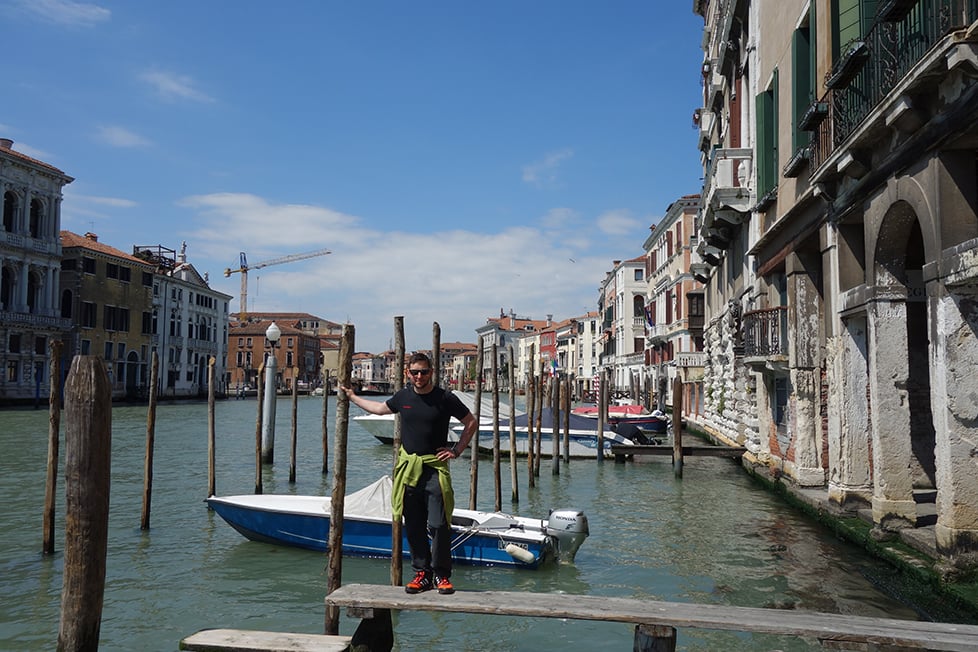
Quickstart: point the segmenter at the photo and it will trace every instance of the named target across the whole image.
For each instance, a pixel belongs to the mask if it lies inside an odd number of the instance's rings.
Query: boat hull
[[[326,552],[330,522],[328,498],[293,496],[257,496],[210,497],[206,503],[236,530],[250,540]],[[518,536],[521,532],[508,530],[490,532],[452,525],[452,558],[455,563],[483,566],[507,566],[533,569],[548,561],[554,553],[552,544],[547,536]],[[392,522],[386,518],[344,517],[342,552],[347,556],[391,558]],[[506,551],[507,544],[512,544],[532,554],[533,562],[519,561]],[[405,558],[410,558],[409,547],[405,538],[402,543]],[[288,499],[280,505],[275,504],[278,498]]]

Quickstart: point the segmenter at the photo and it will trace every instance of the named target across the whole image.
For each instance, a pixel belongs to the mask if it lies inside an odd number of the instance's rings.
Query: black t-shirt
[[[446,448],[450,416],[462,420],[471,412],[452,392],[437,387],[425,394],[419,394],[410,386],[399,391],[385,402],[393,412],[401,414],[402,448],[408,453],[421,455],[434,454],[438,448]]]

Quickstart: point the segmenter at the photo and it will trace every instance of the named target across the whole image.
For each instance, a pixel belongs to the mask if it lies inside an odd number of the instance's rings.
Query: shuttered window
[[[774,189],[778,176],[777,164],[778,160],[777,102],[778,82],[778,74],[775,68],[770,88],[758,95],[756,103],[757,109],[756,113],[758,197],[762,197]]]

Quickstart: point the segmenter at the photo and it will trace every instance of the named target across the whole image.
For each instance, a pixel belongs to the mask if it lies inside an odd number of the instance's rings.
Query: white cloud
[[[308,312],[341,323],[348,320],[356,325],[357,350],[380,351],[389,346],[395,316],[404,316],[408,349],[430,348],[432,322],[439,322],[443,341],[475,341],[474,330],[502,309],[541,319],[552,313],[557,320],[579,315],[596,308],[597,287],[610,265],[611,256],[596,255],[571,247],[556,233],[525,226],[489,233],[459,230],[430,233],[415,231],[388,232],[368,227],[362,219],[321,207],[273,203],[254,195],[226,193],[189,197],[179,203],[194,211],[195,231],[184,235],[193,248],[191,259],[201,272],[210,269],[212,286],[232,296],[231,311],[239,310],[240,279],[219,274],[226,268],[237,268],[239,252],[244,251],[251,266],[265,260],[329,247],[333,254],[253,270],[249,274],[249,310]],[[198,255],[205,256],[210,262],[199,262]]]
[[[149,71],[139,75],[139,79],[151,85],[159,96],[169,101],[184,100],[206,103],[211,103],[215,101],[211,96],[196,87],[195,81],[189,76],[160,71]]]
[[[16,5],[21,9],[45,21],[68,26],[85,27],[93,27],[99,23],[107,21],[111,18],[111,10],[95,4],[78,2],[70,0],[19,0]]]
[[[150,141],[135,133],[123,127],[117,126],[99,126],[96,131],[96,138],[101,142],[116,147],[130,148],[131,147],[142,147],[152,145]]]
[[[615,236],[629,235],[641,230],[645,225],[637,219],[631,216],[629,211],[608,211],[600,215],[597,220],[598,228],[604,233],[608,235]]]
[[[572,149],[565,148],[560,150],[548,153],[542,160],[524,166],[522,173],[522,180],[527,183],[540,187],[550,186],[555,184],[558,179],[558,170],[561,164],[572,157],[574,153]]]

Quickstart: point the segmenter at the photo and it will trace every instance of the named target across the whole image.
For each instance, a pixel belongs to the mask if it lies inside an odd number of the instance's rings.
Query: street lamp
[[[261,457],[263,463],[272,463],[274,454],[275,418],[275,411],[277,399],[276,385],[277,368],[275,352],[275,347],[281,336],[281,330],[273,321],[266,330],[265,335],[269,343],[270,352],[266,355],[265,372],[265,389],[262,425],[262,444]]]

